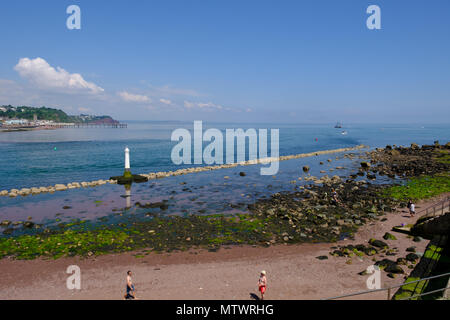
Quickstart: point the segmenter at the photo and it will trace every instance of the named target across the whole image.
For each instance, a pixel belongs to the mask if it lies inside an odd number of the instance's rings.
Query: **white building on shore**
[[[29,123],[29,121],[25,119],[12,119],[8,120],[5,120],[4,123],[6,125],[25,125]]]

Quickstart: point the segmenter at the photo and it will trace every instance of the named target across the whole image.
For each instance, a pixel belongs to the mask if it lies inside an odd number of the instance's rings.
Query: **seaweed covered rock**
[[[0,226],[6,227],[10,225],[11,223],[11,221],[7,220],[3,220],[0,224]]]
[[[399,176],[404,178],[415,177],[422,175],[432,175],[448,171],[450,164],[446,161],[439,161],[440,157],[444,156],[444,158],[448,156],[446,148],[439,144],[429,145],[424,145],[420,147],[416,144],[412,142],[411,147],[397,147],[387,146],[383,151],[375,150],[369,153],[370,164],[376,165],[377,170],[380,175],[386,175],[392,178]]]
[[[384,240],[397,240],[397,238],[395,236],[388,232],[387,231],[383,237]]]
[[[361,167],[365,169],[370,168],[371,164],[369,162],[363,161],[365,162],[361,162]]]
[[[353,245],[341,246],[337,247],[334,251],[330,252],[330,255],[338,257],[351,257],[356,256],[360,257],[367,256],[372,256],[378,253],[377,249],[371,246],[364,246],[363,244],[359,244],[357,245]]]
[[[35,225],[34,223],[30,221],[27,221],[23,223],[23,227],[29,229],[33,228],[34,224]]]
[[[417,254],[413,253],[409,253],[406,257],[405,259],[408,261],[413,262],[417,261],[419,258],[419,256]]]
[[[125,176],[119,176],[111,177],[110,180],[113,180],[117,181],[117,184],[122,185],[132,184],[133,182],[136,183],[140,183],[147,182],[148,180],[148,178],[144,176],[140,175],[131,175],[127,176],[123,175]]]
[[[389,246],[384,242],[380,240],[377,240],[372,238],[372,239],[369,240],[369,244],[370,244],[375,247],[382,248],[382,249],[389,248]]]
[[[397,262],[387,259],[382,259],[384,260],[378,261],[374,264],[379,267],[383,270],[388,273],[398,274],[402,274],[405,272],[404,271],[397,263]]]

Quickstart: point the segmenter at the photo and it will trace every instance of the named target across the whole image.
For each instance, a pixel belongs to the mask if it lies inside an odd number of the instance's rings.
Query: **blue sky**
[[[176,120],[311,122],[427,122],[448,123],[450,116],[450,4],[449,0],[413,1],[314,0],[308,1],[220,0],[108,1],[17,1],[0,1],[0,104],[60,107],[70,114],[86,113],[111,115],[117,119]],[[81,9],[81,30],[68,30],[66,26],[66,7],[76,3]],[[366,28],[367,8],[371,3],[381,7],[381,30],[370,30]]]

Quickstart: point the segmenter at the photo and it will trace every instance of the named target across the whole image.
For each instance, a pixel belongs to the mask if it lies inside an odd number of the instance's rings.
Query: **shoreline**
[[[229,299],[248,300],[251,293],[257,294],[256,281],[260,270],[265,269],[268,273],[268,290],[266,296],[267,300],[284,299],[322,299],[344,294],[367,290],[366,283],[368,276],[357,275],[374,263],[371,257],[363,257],[348,264],[346,258],[330,256],[332,246],[366,243],[371,238],[382,239],[383,233],[391,231],[392,227],[401,223],[413,223],[420,217],[408,218],[406,208],[401,208],[395,212],[386,213],[386,222],[381,220],[362,226],[354,236],[354,240],[347,239],[332,243],[308,243],[265,247],[239,246],[225,246],[216,252],[193,248],[185,252],[165,253],[152,253],[139,259],[131,253],[111,254],[83,259],[78,257],[53,260],[37,259],[32,261],[8,259],[0,259],[0,269],[3,275],[0,279],[0,299],[122,299],[127,269],[133,271],[138,297],[142,299]],[[415,245],[418,253],[424,252],[428,241],[414,242],[404,234],[394,233],[398,240],[385,240],[389,245],[398,249],[398,254],[392,258],[405,257],[407,248]],[[82,290],[69,291],[66,287],[66,268],[73,264],[80,266],[82,274]],[[381,286],[385,287],[403,282],[403,277],[389,278],[386,272],[382,271]],[[386,299],[386,293],[382,292],[361,296],[353,299]],[[417,209],[423,208],[450,194],[448,193],[435,198],[417,203]],[[327,260],[320,260],[316,258],[323,255],[329,256]],[[382,258],[382,254],[376,254],[377,261]],[[406,275],[411,271],[404,267]]]

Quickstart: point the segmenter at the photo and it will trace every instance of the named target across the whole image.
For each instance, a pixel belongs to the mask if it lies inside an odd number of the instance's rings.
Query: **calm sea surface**
[[[193,123],[132,122],[127,129],[66,129],[26,132],[0,133],[0,190],[6,189],[48,185],[78,181],[89,181],[99,179],[106,179],[113,175],[121,174],[123,170],[124,147],[128,146],[131,151],[131,165],[134,173],[144,173],[171,170],[181,168],[172,163],[170,156],[172,148],[176,143],[170,141],[172,131],[177,128],[185,128],[192,131]],[[412,142],[423,144],[431,144],[435,140],[450,141],[450,127],[445,125],[435,126],[416,126],[394,125],[385,126],[369,125],[350,125],[340,129],[333,128],[333,124],[327,125],[290,125],[270,124],[262,125],[240,124],[222,124],[206,123],[205,129],[212,127],[220,129],[251,128],[280,128],[280,155],[286,155],[352,146],[363,144],[378,148],[387,144],[408,145]],[[342,130],[347,131],[347,135],[341,135]]]

